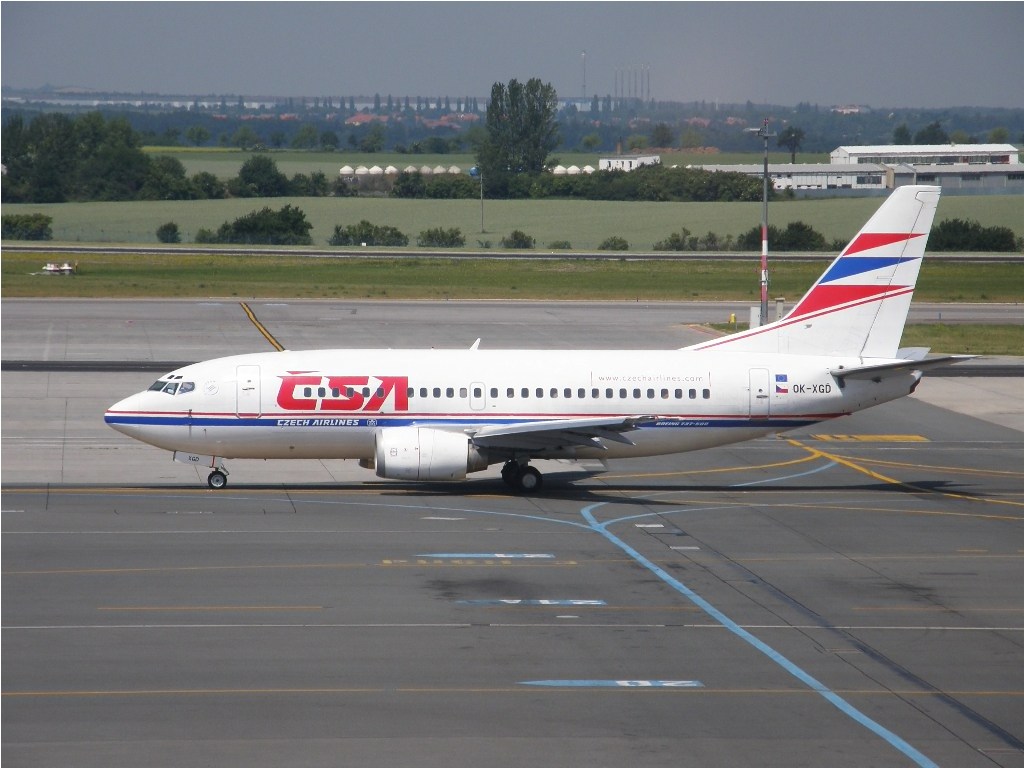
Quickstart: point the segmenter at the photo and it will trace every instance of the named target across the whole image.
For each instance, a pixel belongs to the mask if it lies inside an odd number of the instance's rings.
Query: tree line
[[[144,152],[140,138],[124,118],[105,119],[99,112],[74,117],[50,112],[27,123],[17,115],[4,127],[1,153],[7,171],[2,180],[3,203],[43,203],[139,200],[184,200],[286,196],[305,197],[359,195],[362,185],[318,172],[285,176],[268,153],[255,153],[243,163],[237,176],[225,182],[205,171],[189,175],[178,158]],[[556,176],[544,171],[557,132],[554,92],[533,79],[523,87],[512,82],[498,91],[506,95],[492,99],[496,112],[494,133],[481,143],[477,155],[487,198],[572,198],[598,200],[755,200],[760,198],[760,181],[744,175],[650,166],[631,172],[603,171],[588,175]],[[384,192],[406,198],[472,198],[480,195],[480,180],[461,175],[427,177],[416,173],[402,174],[395,180],[374,180]]]
[[[0,152],[6,171],[2,180],[2,201],[6,203],[46,203],[102,201],[215,199],[230,197],[319,196],[352,194],[352,190],[338,179],[330,180],[321,172],[294,175],[290,179],[280,173],[270,156],[256,154],[247,160],[236,177],[225,182],[206,171],[188,176],[183,164],[176,158],[164,155],[151,155],[143,151],[140,138],[124,118],[105,119],[99,112],[75,117],[54,112],[40,115],[27,124],[20,116],[14,116],[4,128]]]

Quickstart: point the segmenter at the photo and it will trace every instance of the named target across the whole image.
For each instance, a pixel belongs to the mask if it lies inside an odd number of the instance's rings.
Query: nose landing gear
[[[197,467],[208,467],[212,469],[207,479],[208,486],[212,489],[218,490],[224,488],[227,484],[228,471],[223,465],[223,459],[219,457],[199,454],[194,454],[175,451],[172,455],[173,461]]]
[[[227,484],[227,470],[223,466],[212,471],[209,475],[207,480],[209,488],[216,490],[223,489]]]

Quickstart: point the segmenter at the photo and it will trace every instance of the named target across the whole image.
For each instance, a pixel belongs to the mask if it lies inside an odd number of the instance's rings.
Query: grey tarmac
[[[544,494],[510,496],[494,470],[450,486],[384,482],[349,462],[232,462],[229,488],[211,492],[195,471],[104,427],[103,408],[154,380],[156,373],[4,372],[2,376],[3,757],[9,766],[351,765],[636,766],[778,765],[1024,765],[1024,404],[1019,378],[924,380],[914,397],[816,428],[699,453],[614,463],[606,474],[551,463]],[[682,346],[700,338],[685,305],[505,305],[249,302],[260,321],[286,346],[469,346],[478,336],[493,347]],[[214,302],[3,302],[3,359],[186,360],[269,348],[235,301]]]

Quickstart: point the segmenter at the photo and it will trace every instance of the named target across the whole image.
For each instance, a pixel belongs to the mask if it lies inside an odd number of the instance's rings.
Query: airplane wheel
[[[513,486],[517,485],[519,471],[519,467],[517,463],[513,461],[508,461],[503,467],[501,471],[501,476],[506,485]]]
[[[527,466],[522,468],[518,476],[518,480],[517,484],[520,491],[524,493],[535,493],[541,488],[543,481],[541,473],[535,467]]]
[[[223,489],[227,484],[227,476],[222,472],[218,470],[214,470],[208,477],[208,484],[211,489]]]

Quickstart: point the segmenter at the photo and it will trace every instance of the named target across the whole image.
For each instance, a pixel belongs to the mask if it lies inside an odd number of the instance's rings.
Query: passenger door
[[[770,414],[770,378],[768,369],[757,368],[749,370],[749,414],[751,418],[768,418]]]
[[[261,416],[260,367],[255,365],[242,365],[236,367],[236,417],[241,418],[252,418]]]

